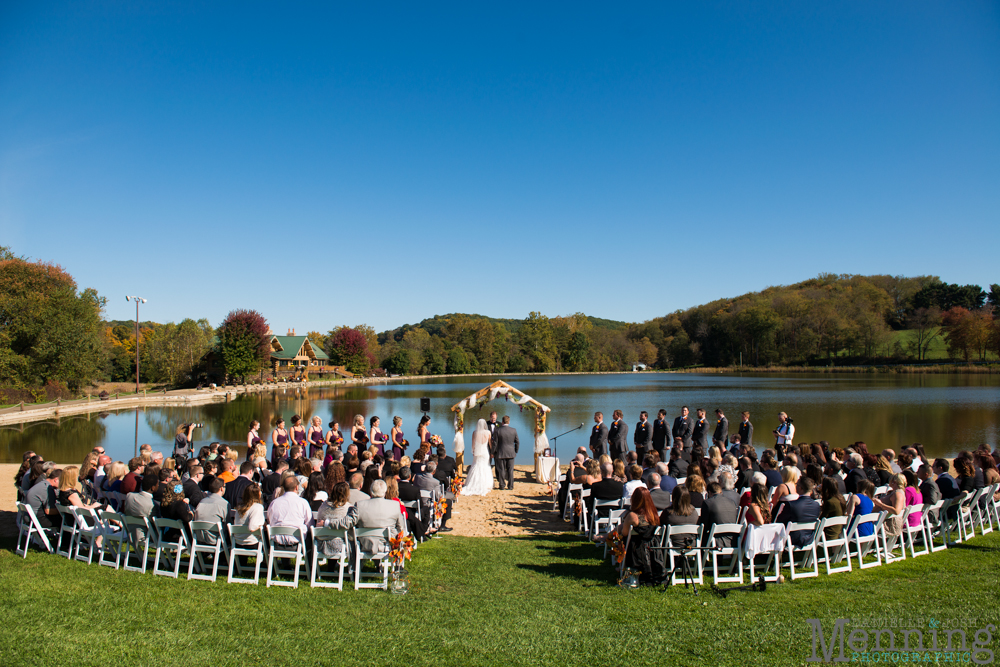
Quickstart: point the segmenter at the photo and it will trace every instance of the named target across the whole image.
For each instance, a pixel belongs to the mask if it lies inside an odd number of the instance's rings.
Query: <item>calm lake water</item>
[[[640,411],[647,410],[654,419],[657,410],[664,407],[671,421],[684,405],[706,408],[711,419],[715,407],[721,407],[734,425],[742,410],[750,410],[758,449],[774,443],[769,433],[777,424],[777,413],[783,409],[795,420],[796,442],[826,440],[838,447],[863,439],[873,450],[923,442],[929,455],[950,455],[986,442],[996,446],[1000,429],[1000,376],[815,374],[710,375],[649,373],[630,375],[510,376],[503,379],[552,408],[546,429],[550,438],[584,423],[584,429],[558,439],[558,452],[564,461],[581,445],[586,445],[594,411],[604,411],[608,423],[613,409],[622,409],[630,426],[629,442]],[[450,451],[453,432],[450,407],[496,378],[471,376],[457,383],[455,379],[398,381],[370,386],[327,387],[240,396],[232,402],[190,407],[151,408],[75,417],[0,429],[0,462],[20,463],[23,450],[31,449],[56,462],[77,463],[98,443],[115,459],[129,460],[138,444],[147,443],[169,456],[177,423],[191,421],[205,423],[195,434],[196,446],[213,441],[243,443],[252,418],[267,426],[280,413],[288,422],[295,413],[307,420],[318,414],[325,425],[333,416],[345,430],[355,414],[379,416],[387,433],[394,415],[402,416],[405,435],[414,442],[421,395],[431,397],[431,431],[442,436]],[[476,420],[494,409],[501,415],[508,414],[522,441],[517,463],[532,463],[532,411],[521,411],[501,399],[466,414],[466,447]]]

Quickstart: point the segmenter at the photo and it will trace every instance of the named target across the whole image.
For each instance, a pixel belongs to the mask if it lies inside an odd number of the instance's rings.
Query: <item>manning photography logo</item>
[[[867,619],[836,619],[834,623],[825,625],[818,619],[806,619],[812,631],[811,655],[807,658],[807,662],[907,664],[912,663],[939,664],[949,663],[988,664],[994,663],[993,636],[997,628],[993,623],[979,624],[970,619],[906,619],[874,617]]]

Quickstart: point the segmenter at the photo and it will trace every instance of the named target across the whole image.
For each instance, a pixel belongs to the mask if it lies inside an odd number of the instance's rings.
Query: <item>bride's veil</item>
[[[485,419],[479,419],[477,423],[476,430],[473,435],[472,441],[473,449],[473,453],[475,456],[477,450],[477,446],[483,446],[487,445],[490,439],[490,433]]]

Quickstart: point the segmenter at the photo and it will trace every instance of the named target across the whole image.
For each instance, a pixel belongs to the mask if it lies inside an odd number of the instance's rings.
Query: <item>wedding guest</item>
[[[196,509],[198,504],[206,495],[199,485],[204,476],[204,471],[201,465],[193,465],[189,470],[189,474],[188,479],[184,480],[183,487],[185,498],[187,498],[192,509]]]
[[[718,482],[711,482],[707,488],[707,496],[702,507],[699,521],[703,526],[703,543],[707,546],[707,538],[715,524],[732,524],[737,523],[739,512],[738,503],[723,494],[723,486]],[[728,534],[716,537],[716,546],[727,548],[734,546],[736,536]]]
[[[344,466],[338,461],[334,461],[327,466],[325,476],[325,488],[329,496],[332,492],[333,488],[337,483],[346,482],[346,478]]]
[[[82,480],[86,480],[92,482],[97,468],[97,462],[99,457],[95,452],[91,452],[86,455],[82,464],[79,469],[79,478]]]
[[[845,516],[846,512],[846,503],[837,486],[836,482],[830,478],[823,478],[820,495],[821,495],[822,503],[820,514],[821,519]],[[824,532],[826,539],[831,540],[839,539],[844,527],[839,525],[824,528]]]
[[[160,503],[160,516],[165,519],[180,521],[187,526],[194,517],[183,491],[183,485],[178,482],[160,485],[163,491]],[[181,531],[173,527],[165,531],[164,539],[170,542],[176,542],[181,535]]]
[[[652,472],[648,476],[645,482],[657,511],[660,512],[669,507],[671,502],[671,493],[661,488],[661,475],[656,472]]]
[[[689,474],[686,480],[685,485],[689,493],[690,502],[694,508],[699,509],[703,506],[705,497],[706,485],[703,477],[696,474]]]
[[[306,489],[303,493],[303,498],[309,503],[311,511],[318,511],[323,502],[327,500],[328,496],[326,490],[326,482],[323,474],[319,472],[314,472],[309,476]]]
[[[359,473],[354,473],[347,478],[350,486],[350,501],[355,505],[361,501],[370,498],[369,495],[361,491],[361,488],[365,478]]]
[[[801,472],[797,467],[791,466],[787,466],[782,468],[780,473],[782,482],[775,490],[771,500],[772,509],[776,509],[778,504],[783,500],[794,500],[796,496],[796,485],[801,476]]]
[[[299,484],[295,477],[289,476],[282,483],[283,494],[271,502],[267,510],[268,524],[275,527],[290,527],[299,529],[304,539],[308,532],[308,528],[312,523],[312,511],[308,504],[299,494]],[[295,544],[299,541],[291,536],[278,535],[274,538],[277,543],[288,545]]]
[[[358,509],[350,500],[350,487],[346,482],[340,481],[332,487],[329,499],[323,502],[317,514],[317,525],[338,530],[350,530],[356,526],[358,518]],[[342,554],[351,562],[351,541],[338,538],[327,540],[316,540],[316,547],[325,558],[340,558]]]
[[[902,475],[904,479],[904,496],[906,507],[923,504],[924,500],[918,487],[919,483],[917,476],[907,467],[901,466],[903,470]],[[918,527],[922,524],[923,518],[923,511],[919,512],[913,512],[908,515],[907,519],[909,527]]]
[[[970,494],[976,490],[976,471],[971,461],[963,457],[959,457],[954,460],[953,464],[957,473],[956,481],[960,491]]]
[[[225,485],[221,479],[213,478],[209,485],[207,494],[199,503],[195,511],[195,520],[216,523],[224,526],[228,522],[229,505],[223,497]],[[216,544],[216,537],[208,532],[202,530],[198,536],[199,542],[211,545]]]
[[[645,486],[637,487],[631,498],[630,510],[625,515],[622,521],[613,531],[623,538],[627,538],[632,528],[660,525],[661,521],[657,515],[656,510],[649,493]]]
[[[888,515],[883,523],[889,550],[895,548],[896,540],[902,533],[902,518],[906,510],[906,497],[905,493],[906,481],[902,475],[894,475],[889,481],[890,491],[881,497],[872,499],[873,505],[876,510],[885,511]]]
[[[83,502],[80,492],[82,488],[79,482],[79,466],[69,466],[63,469],[58,487],[57,500],[58,504],[68,507],[77,507],[91,509],[95,509],[104,507],[99,503],[87,503]]]
[[[750,499],[746,516],[747,523],[752,524],[759,527],[771,523],[771,509],[765,484],[761,482],[754,482],[749,493]]]
[[[646,487],[642,480],[642,468],[637,465],[633,465],[626,469],[628,480],[624,486],[623,491],[623,498],[631,498],[637,488]]]
[[[50,528],[61,524],[61,516],[57,510],[58,496],[58,489],[63,471],[53,468],[46,474],[41,476],[29,489],[24,502],[31,507],[40,525],[44,528]]]
[[[813,481],[806,477],[800,477],[796,483],[796,494],[787,494],[774,510],[774,522],[786,525],[793,523],[805,523],[816,522],[819,518],[821,509],[819,504],[811,496],[814,486]],[[790,532],[789,537],[791,544],[797,547],[808,546],[813,540],[814,532],[807,530],[799,530]]]
[[[857,489],[848,502],[845,513],[852,518],[870,514],[874,512],[874,502],[872,498],[875,487],[869,480],[865,479],[858,482]],[[857,530],[857,534],[862,537],[871,536],[874,532],[874,524],[871,522],[866,522],[858,525]]]
[[[233,525],[238,526],[244,526],[251,531],[261,530],[265,523],[265,517],[261,487],[256,484],[251,484],[244,489],[242,499],[235,509],[236,513]],[[256,546],[259,540],[254,535],[236,536],[235,541],[238,546],[251,547]]]
[[[672,494],[671,506],[662,512],[659,518],[660,525],[674,526],[697,525],[699,516],[691,502],[691,497],[686,485],[677,485]],[[671,536],[671,544],[678,547],[683,546],[691,546],[694,542],[694,535]]]
[[[397,501],[385,499],[387,487],[385,480],[378,479],[372,485],[372,497],[357,503],[358,520],[356,526],[362,528],[389,528],[389,535],[390,539],[400,534],[407,534],[406,522],[400,510]],[[368,552],[383,550],[387,545],[383,538],[364,537],[359,539],[360,548]]]

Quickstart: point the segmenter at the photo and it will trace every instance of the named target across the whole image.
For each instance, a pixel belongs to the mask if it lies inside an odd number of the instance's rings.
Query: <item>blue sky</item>
[[[108,318],[133,317],[125,293],[147,297],[142,317],[162,322],[204,316],[217,325],[232,308],[256,308],[278,332],[367,323],[381,330],[438,314],[465,311],[519,319],[535,309],[551,316],[579,312],[637,322],[703,302],[828,273],[937,274],[949,282],[1000,283],[994,252],[1000,243],[1000,5],[994,2],[766,3],[649,3],[620,8],[601,3],[330,5],[251,3],[7,3],[0,5],[0,243],[30,256],[56,262],[109,298]]]

